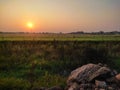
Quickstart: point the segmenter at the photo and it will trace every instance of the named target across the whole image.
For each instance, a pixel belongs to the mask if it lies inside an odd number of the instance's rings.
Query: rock
[[[103,66],[103,67],[99,65],[93,64],[89,64],[85,65],[76,69],[77,70],[72,71],[70,76],[68,77],[67,84],[70,85],[75,82],[79,83],[83,83],[90,82],[95,78],[101,75],[103,75],[102,78],[104,78],[105,74],[109,73],[111,70],[108,68]]]
[[[116,79],[120,81],[120,74],[119,74],[115,76],[116,78]]]
[[[107,76],[109,72],[110,74],[111,70],[109,68],[105,67],[102,67],[100,68],[96,71],[89,77],[89,81],[91,81],[95,78],[99,76],[99,79],[103,79],[103,80],[109,77],[110,76]]]
[[[67,89],[65,90],[120,90],[120,74],[117,74],[117,71],[115,70],[110,69],[107,65],[104,65],[100,63],[101,64],[88,64],[78,68],[76,70],[72,71],[69,77],[68,76],[67,85]]]
[[[116,83],[119,87],[120,89],[120,74],[119,74],[115,76],[116,82]]]
[[[110,77],[112,78],[108,78],[105,80],[109,83],[111,83],[115,82],[115,77]]]
[[[89,84],[80,84],[81,89],[82,88],[86,88],[84,87],[88,88],[91,88],[92,86],[92,85],[88,83]]]
[[[79,90],[80,88],[80,87],[77,83],[73,83],[69,88],[68,86],[68,90]]]
[[[114,77],[106,79],[107,84],[108,83],[112,83],[112,86],[115,87],[116,87],[116,85],[120,87],[120,74],[119,74]]]
[[[107,85],[105,81],[101,81],[95,80],[95,85],[98,87],[103,88],[107,87]]]
[[[116,70],[111,69],[106,65],[104,65],[100,63],[101,64],[88,64],[78,68],[76,70],[72,71],[69,77],[68,78],[67,82],[67,86],[66,90],[120,90],[120,74],[118,74]]]
[[[113,88],[109,86],[108,89],[109,90],[115,90]]]
[[[111,75],[116,76],[118,73],[116,70],[112,70]]]

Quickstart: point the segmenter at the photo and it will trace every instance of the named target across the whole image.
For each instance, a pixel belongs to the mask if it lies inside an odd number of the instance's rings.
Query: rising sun
[[[31,29],[33,28],[33,23],[31,22],[27,22],[27,27]]]

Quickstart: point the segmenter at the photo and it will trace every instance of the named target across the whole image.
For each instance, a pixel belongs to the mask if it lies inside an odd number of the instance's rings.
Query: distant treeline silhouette
[[[104,36],[104,34],[108,35],[119,34],[120,34],[120,31],[114,31],[106,32],[102,31],[94,32],[86,32],[82,31],[78,31],[76,32],[72,32],[69,34],[93,34],[97,35],[101,34],[99,35],[103,34]]]
[[[77,31],[75,32],[65,33],[61,32],[57,33],[51,32],[33,32],[31,33],[38,34],[85,34],[98,35],[113,35],[120,34],[120,31],[111,31],[107,32],[103,31],[93,32],[87,32],[81,31]],[[0,34],[28,34],[32,32],[4,32],[0,31]]]

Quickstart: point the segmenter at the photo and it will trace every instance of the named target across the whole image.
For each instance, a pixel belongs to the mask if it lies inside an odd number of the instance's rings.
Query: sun
[[[33,23],[31,22],[27,22],[27,27],[31,29],[33,28]]]

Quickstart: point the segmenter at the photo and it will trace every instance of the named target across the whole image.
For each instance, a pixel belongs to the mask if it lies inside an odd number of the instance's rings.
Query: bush
[[[101,63],[105,63],[103,64],[108,63],[109,63],[108,60],[109,60],[108,56],[108,52],[105,48],[101,48],[97,49],[89,47],[90,48],[85,48],[82,53],[82,56],[83,64],[92,63],[96,63],[94,64]]]

